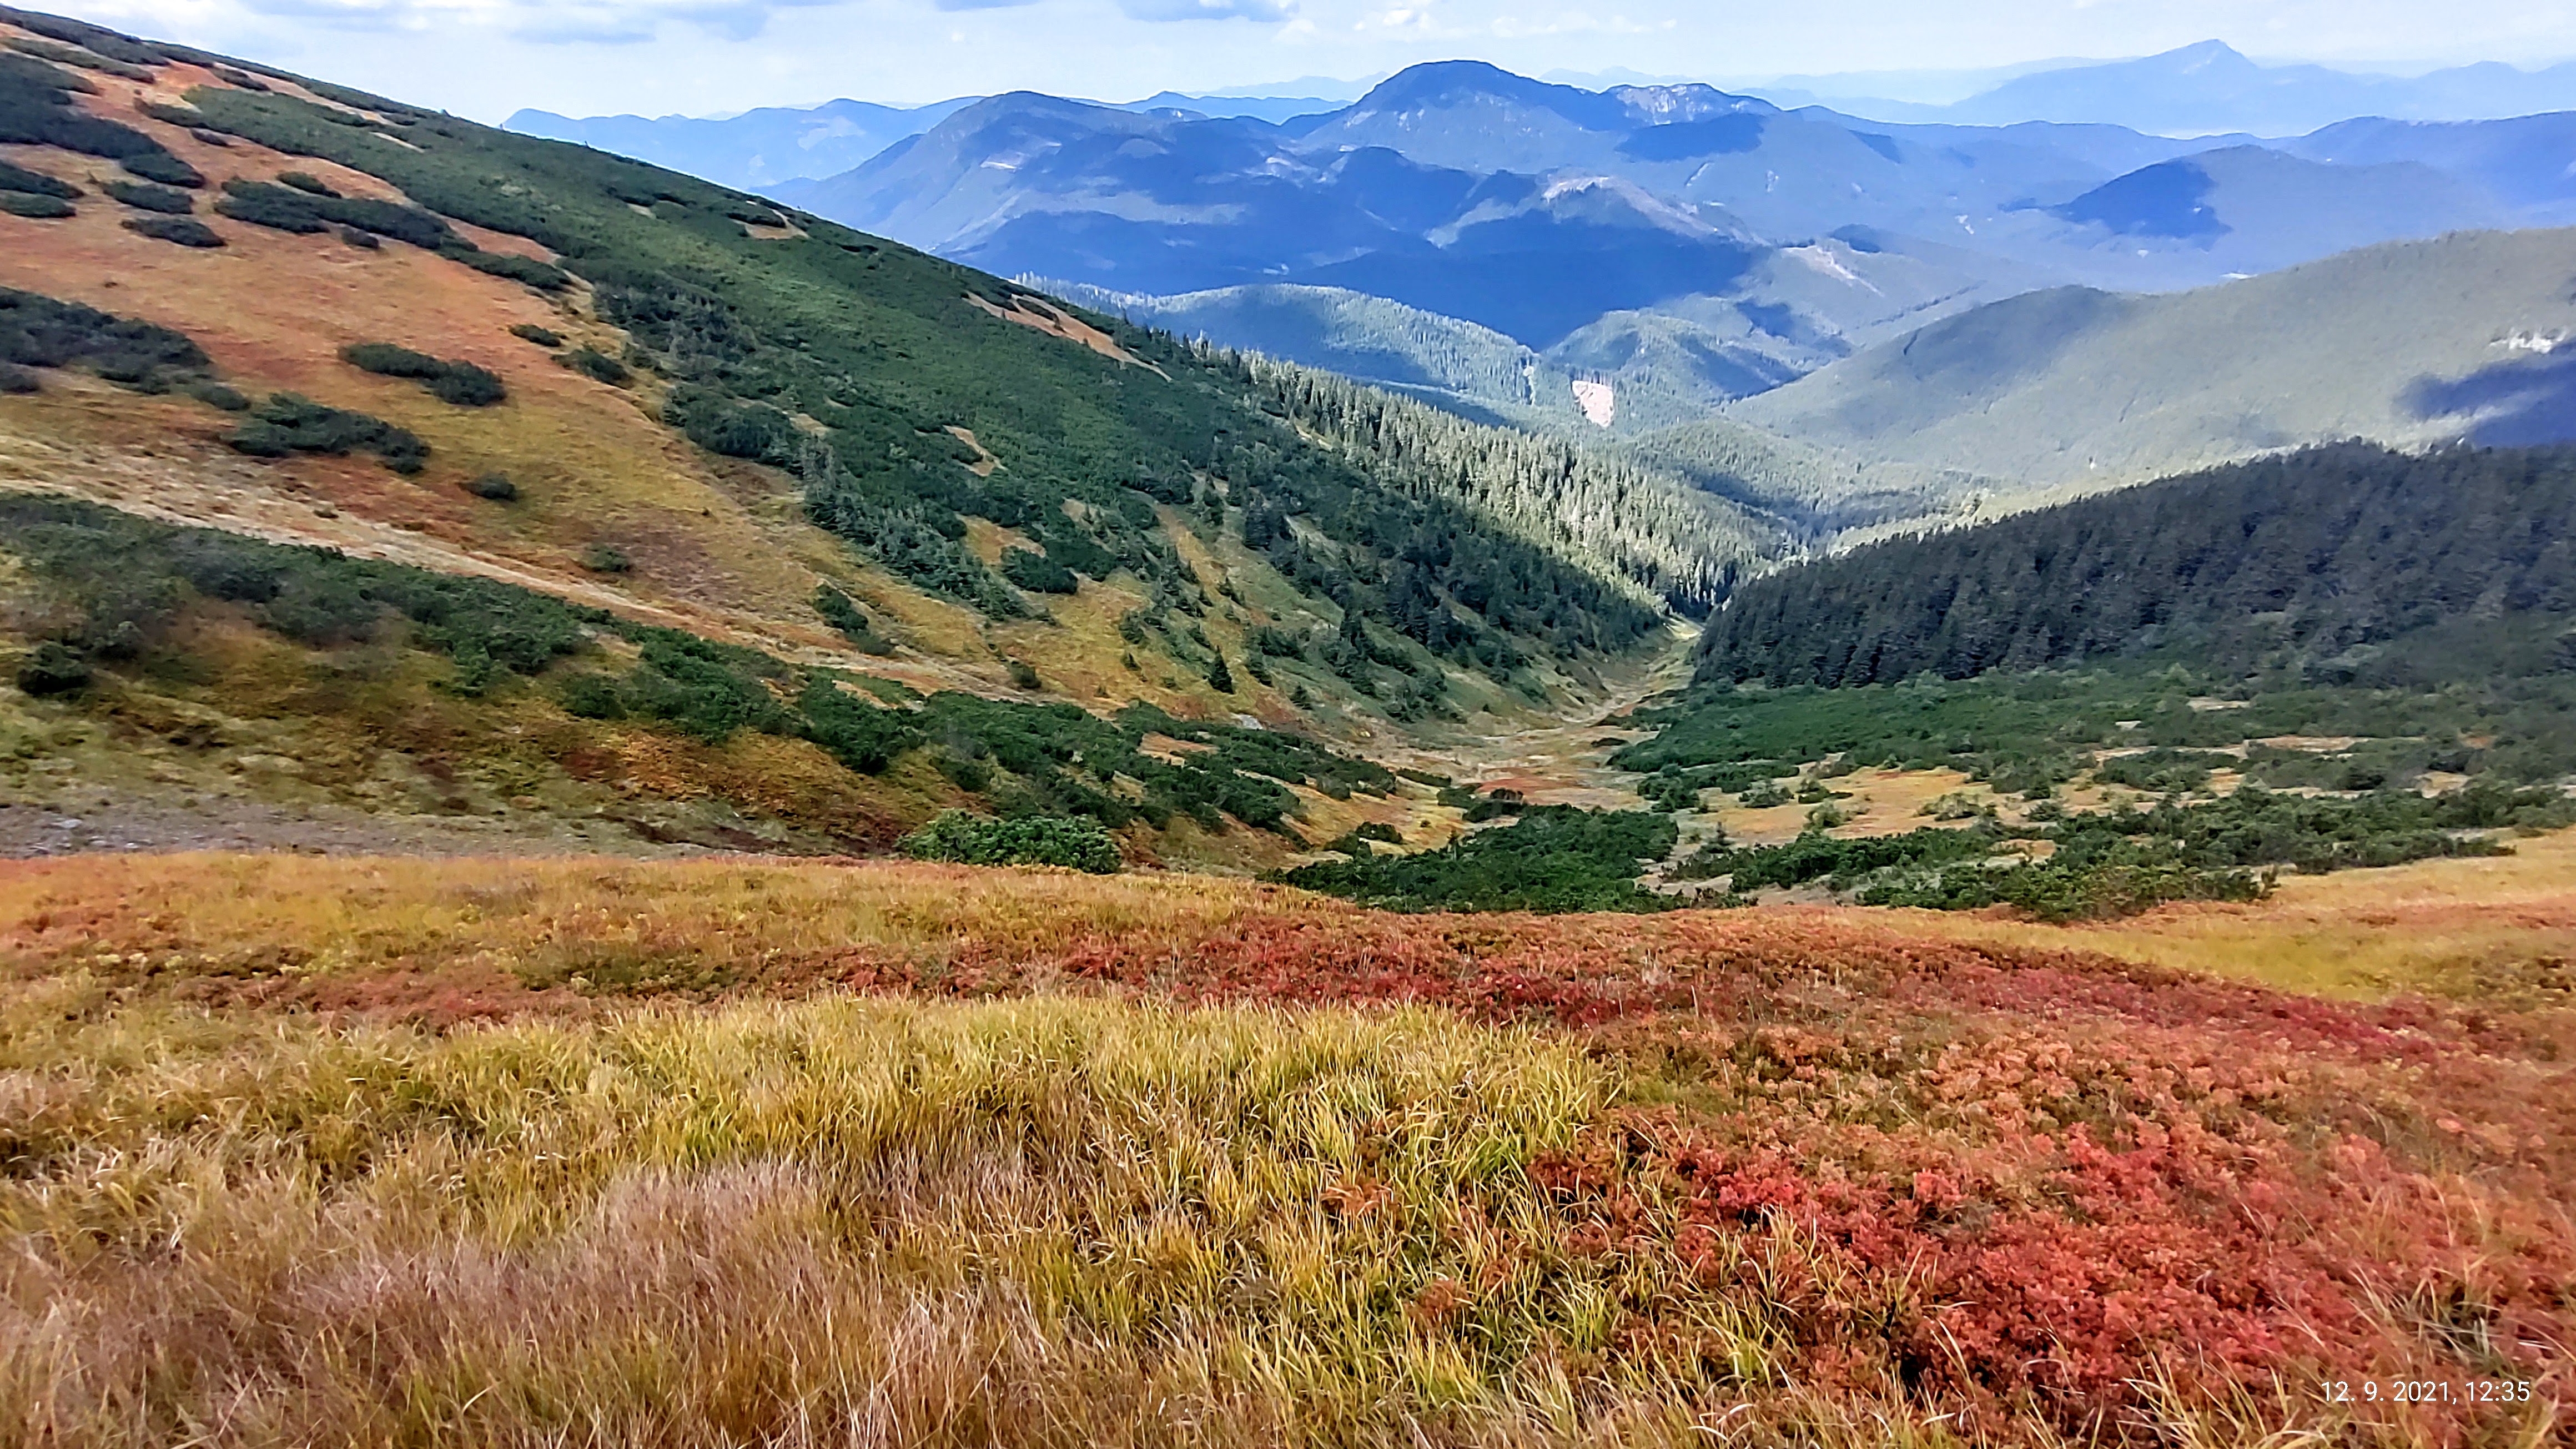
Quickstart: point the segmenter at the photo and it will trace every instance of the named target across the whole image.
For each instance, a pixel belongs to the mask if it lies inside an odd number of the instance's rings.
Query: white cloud
[[[1245,19],[1260,22],[1285,22],[1296,13],[1295,0],[1119,0],[1119,8],[1132,19],[1158,22],[1208,19]]]
[[[667,25],[687,26],[735,40],[750,40],[764,33],[773,14],[781,10],[836,4],[838,0],[338,0],[239,0],[239,10],[249,16],[358,31],[420,31],[457,28],[494,32],[534,43],[639,43],[655,39]]]

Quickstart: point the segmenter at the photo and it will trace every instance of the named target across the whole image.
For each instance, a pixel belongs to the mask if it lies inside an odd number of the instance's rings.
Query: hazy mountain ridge
[[[2084,288],[2053,289],[1990,305],[1865,350],[1782,389],[1729,406],[1733,419],[1884,462],[1986,473],[2034,490],[2099,488],[2313,442],[2355,437],[2406,447],[2452,440],[2529,443],[2576,437],[2566,366],[2553,355],[2576,331],[2576,230],[2464,233],[2429,241],[2393,242],[2248,280],[2166,296],[2117,295]]]
[[[2290,144],[2229,137],[2182,142],[2099,125],[1883,126],[1820,110],[1791,111],[1703,86],[1631,86],[1596,92],[1531,80],[1479,63],[1453,61],[1403,71],[1349,107],[1282,125],[1169,113],[1145,114],[1027,94],[974,105],[843,175],[781,188],[797,204],[1003,273],[1040,275],[1132,295],[1169,295],[1283,284],[1361,292],[1499,331],[1573,372],[1620,374],[1656,422],[1787,381],[1869,343],[1986,301],[2069,281],[2121,292],[2199,286],[2393,239],[2557,219],[2574,185],[2548,158],[2559,124],[2544,117],[2463,129],[2352,125]],[[1275,342],[1210,325],[1217,340],[1267,348]]]
[[[866,163],[889,146],[918,134],[983,97],[969,96],[918,106],[892,106],[844,98],[805,107],[765,107],[723,117],[613,115],[574,118],[534,108],[518,110],[502,122],[505,130],[614,151],[725,185],[754,189],[836,175]],[[1167,91],[1113,108],[1142,113],[1174,112],[1275,123],[1340,108],[1348,102],[1312,97],[1262,96],[1197,96]]]
[[[1822,93],[1812,85],[1780,98],[1835,106],[1889,121],[1990,125],[2032,121],[2113,124],[2155,134],[2192,135],[2232,132],[2296,135],[2359,116],[2438,122],[2495,119],[2576,108],[2576,61],[2530,70],[2492,61],[2404,76],[2347,71],[2314,64],[2261,65],[2221,41],[2210,40],[2144,58],[2062,64],[2010,79],[1948,105],[1880,99],[1844,90]]]

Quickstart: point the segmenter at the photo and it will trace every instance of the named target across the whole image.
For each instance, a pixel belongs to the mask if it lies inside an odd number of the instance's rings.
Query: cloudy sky
[[[2143,55],[2215,36],[2254,56],[2398,69],[2493,58],[2530,66],[2576,56],[2576,0],[1153,0],[85,0],[30,1],[122,28],[259,59],[493,121],[524,105],[570,113],[706,114],[848,96],[905,103],[1022,88],[1121,101],[1168,89],[1205,91],[1316,76],[1370,78],[1421,60],[1476,56],[1527,73],[1616,69],[1717,80],[1784,74],[1997,66],[2054,57]]]

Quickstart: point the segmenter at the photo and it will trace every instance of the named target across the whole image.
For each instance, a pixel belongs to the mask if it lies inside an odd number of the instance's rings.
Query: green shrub
[[[1054,866],[1098,874],[1116,873],[1122,863],[1115,838],[1095,820],[1045,816],[993,819],[951,809],[903,840],[902,849],[916,859],[988,866]]]
[[[1013,686],[1027,692],[1042,689],[1042,681],[1035,668],[1024,660],[1014,658],[1007,661],[1006,672]]]
[[[561,334],[538,324],[524,323],[512,326],[509,330],[512,335],[541,347],[551,349],[562,347],[565,340]]]
[[[468,249],[446,220],[419,208],[371,199],[323,196],[238,177],[226,181],[215,209],[220,214],[243,222],[297,234],[317,234],[338,225],[401,241],[424,250]]]
[[[874,655],[891,654],[894,646],[874,631],[872,622],[854,601],[839,589],[827,583],[819,586],[812,602],[818,613],[862,652]]]
[[[205,377],[212,364],[194,340],[169,328],[22,291],[0,288],[0,361],[31,367],[84,367],[104,379],[147,392],[162,392]]]
[[[586,648],[586,627],[607,617],[507,585],[352,558],[325,550],[275,545],[221,533],[146,522],[102,507],[56,498],[0,495],[0,538],[47,583],[57,605],[82,619],[72,644],[98,658],[129,655],[161,633],[190,594],[240,607],[262,626],[301,643],[319,646],[369,638],[388,614],[409,620],[408,643],[464,661],[479,656],[495,667],[533,676],[557,658]]]
[[[194,212],[194,200],[184,191],[159,185],[130,183],[111,180],[102,184],[102,190],[119,202],[138,209],[169,215],[187,215]]]
[[[250,409],[251,400],[238,390],[220,382],[202,381],[190,386],[186,391],[198,400],[221,411],[230,412],[244,412]]]
[[[89,114],[71,105],[71,92],[96,93],[97,87],[88,80],[46,62],[22,54],[0,51],[0,143],[49,146],[114,160],[152,156],[177,164],[158,140],[128,125]]]
[[[300,195],[284,188],[236,179],[225,182],[223,195],[214,204],[215,213],[234,220],[294,234],[318,234],[331,229],[331,223],[313,211]]]
[[[1237,691],[1237,684],[1230,668],[1222,652],[1216,652],[1213,657],[1207,675],[1210,686],[1221,693],[1232,694]]]
[[[489,252],[467,245],[450,245],[440,249],[441,254],[479,272],[512,280],[542,291],[559,291],[571,285],[571,274],[549,263],[510,253]]]
[[[342,194],[308,172],[298,171],[289,171],[280,174],[277,179],[280,184],[312,196],[334,199],[339,199]]]
[[[164,151],[157,150],[118,158],[118,163],[122,169],[147,181],[162,183],[169,186],[195,189],[205,186],[205,177],[193,167]]]
[[[0,159],[0,192],[11,192],[50,197],[61,200],[73,200],[83,194],[78,186],[47,174],[22,167]]]
[[[352,227],[343,227],[338,229],[337,235],[344,244],[356,249],[368,251],[378,251],[382,249],[382,240],[371,233]]]
[[[612,386],[624,387],[632,380],[632,371],[623,363],[586,345],[565,354],[559,361],[593,380]]]
[[[803,435],[785,413],[765,404],[738,402],[712,389],[692,385],[675,388],[665,406],[665,421],[681,430],[693,442],[715,454],[786,466],[799,460]]]
[[[235,450],[256,457],[283,457],[300,451],[342,456],[357,451],[372,452],[396,473],[413,474],[422,470],[429,450],[416,435],[367,414],[334,409],[292,393],[274,394],[226,440]]]
[[[46,220],[71,218],[77,214],[77,209],[68,201],[53,196],[11,191],[0,191],[0,212],[21,218]]]
[[[1072,571],[1043,553],[1014,548],[1004,553],[1001,568],[1004,577],[1014,584],[1034,592],[1057,594],[1074,594],[1078,587],[1078,579]]]
[[[361,343],[345,347],[341,354],[344,361],[369,373],[413,380],[426,380],[441,375],[447,364],[429,355],[388,343]]]
[[[123,33],[74,19],[11,8],[4,13],[7,19],[18,27],[57,42],[80,47],[96,55],[137,67],[158,67],[168,60],[155,46]]]
[[[496,472],[478,476],[465,485],[466,491],[476,497],[490,501],[501,502],[515,502],[520,495],[516,485],[507,475]]]
[[[1253,649],[1260,654],[1277,658],[1302,658],[1307,650],[1303,635],[1272,625],[1259,625],[1249,632],[1248,641]]]
[[[581,558],[581,566],[592,572],[612,575],[628,573],[632,568],[632,562],[621,549],[606,543],[594,543],[586,547]]]
[[[92,680],[92,668],[82,656],[61,642],[48,639],[38,645],[22,663],[17,674],[17,684],[27,694],[41,696],[64,694],[85,688]]]
[[[2095,771],[2096,782],[2161,793],[2197,791],[2207,787],[2213,769],[2234,769],[2240,763],[2231,756],[2211,752],[2160,748],[2104,761]]]
[[[496,404],[506,399],[506,389],[496,375],[472,363],[438,359],[414,350],[387,343],[361,343],[344,348],[340,356],[350,364],[373,374],[419,381],[432,394],[453,405],[478,407]]]
[[[641,664],[620,684],[624,712],[630,717],[658,720],[709,743],[722,743],[743,728],[792,738],[803,733],[798,719],[783,708],[763,680],[784,671],[778,662],[756,652],[723,645],[671,630],[649,629],[630,632],[643,643]]]
[[[1679,835],[1668,817],[1645,812],[1599,813],[1559,806],[1531,808],[1512,825],[1470,833],[1440,850],[1397,856],[1372,856],[1305,866],[1278,877],[1288,883],[1387,909],[1476,911],[1527,910],[1546,912],[1611,911],[1653,912],[1679,904],[1636,883],[1642,867],[1671,853]]]
[[[124,229],[149,237],[194,249],[216,249],[226,245],[222,237],[203,222],[192,217],[152,216],[125,220],[122,224]]]
[[[908,711],[876,705],[855,697],[826,677],[811,678],[797,701],[805,722],[804,736],[852,770],[871,775],[883,772],[902,753],[920,743],[923,737]]]
[[[106,58],[80,47],[21,37],[10,37],[6,43],[10,49],[55,62],[93,70],[131,80],[150,81],[153,73],[144,67]]]
[[[86,78],[21,52],[16,54],[0,53],[0,96],[13,105],[56,105],[69,107],[69,93],[98,94],[98,87]]]
[[[506,400],[508,392],[496,374],[471,363],[451,362],[439,376],[426,384],[433,395],[452,405],[467,407],[491,406]]]
[[[0,395],[29,395],[41,391],[41,381],[33,371],[12,363],[0,362]]]

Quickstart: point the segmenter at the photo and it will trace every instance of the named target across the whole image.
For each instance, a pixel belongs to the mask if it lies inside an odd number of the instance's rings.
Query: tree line
[[[1588,559],[1604,574],[1631,580],[1686,613],[1703,614],[1728,592],[1739,572],[1785,543],[1777,526],[1726,500],[1663,473],[1587,451],[1566,440],[1472,422],[1416,401],[1328,373],[1250,353],[1237,353],[1200,344],[1194,351],[1243,379],[1264,409],[1329,444],[1415,496],[1465,505],[1544,545]]]
[[[1954,679],[2120,656],[2158,655],[2226,676],[2282,668],[2327,674],[2406,635],[2448,622],[2517,619],[2518,625],[2576,612],[2576,450],[2441,450],[2414,456],[2356,443],[2314,448],[2110,493],[1969,528],[1879,543],[1745,582],[1709,621],[1698,669],[1701,682],[1843,687],[1934,675]]]

